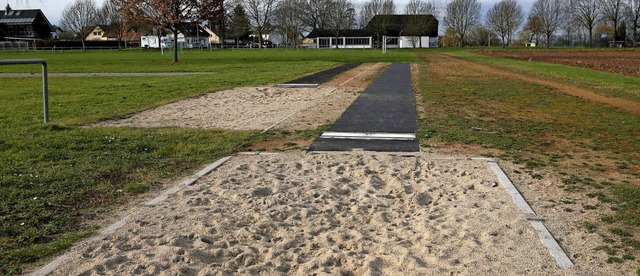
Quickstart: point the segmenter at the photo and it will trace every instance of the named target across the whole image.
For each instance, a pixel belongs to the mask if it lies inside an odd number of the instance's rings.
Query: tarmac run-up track
[[[390,152],[419,152],[419,144],[415,137],[417,129],[417,120],[416,109],[412,90],[411,69],[409,64],[393,64],[376,79],[353,103],[332,126],[329,130],[316,139],[310,147],[308,151],[346,151],[359,150]]]

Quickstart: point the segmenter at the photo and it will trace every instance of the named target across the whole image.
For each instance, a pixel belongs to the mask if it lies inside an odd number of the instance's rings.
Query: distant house
[[[118,25],[114,24],[109,25],[99,25],[88,27],[90,30],[85,40],[88,41],[118,41],[119,35]],[[137,44],[141,38],[139,30],[143,30],[142,33],[148,33],[148,31],[143,31],[151,28],[149,27],[143,27],[136,28],[127,28],[127,32],[123,34],[120,39],[122,42],[129,43]]]
[[[54,39],[60,39],[62,36],[64,32],[60,27],[53,25],[55,26],[52,26],[51,38]]]
[[[323,29],[317,29],[312,31],[307,37],[307,39],[313,39],[317,48],[366,48],[381,47],[376,42],[384,37],[388,38],[383,42],[389,48],[422,48],[439,47],[438,38],[438,20],[432,15],[377,15],[372,18],[364,29],[358,29],[340,30],[337,37],[334,31]]]
[[[55,31],[41,10],[37,9],[25,10],[12,10],[8,4],[5,10],[0,11],[0,40],[42,40],[51,38],[51,33]]]
[[[207,31],[204,27],[198,25],[186,28],[184,31],[178,33],[178,47],[183,48],[208,48],[211,46],[212,36],[212,32]],[[145,35],[140,37],[140,47],[145,48],[172,48],[174,44],[173,39],[174,39],[173,34],[169,33],[169,34],[158,37],[158,35],[149,32]]]
[[[104,25],[95,25],[97,26],[90,27],[86,27],[86,28],[90,29],[86,38],[84,39],[87,41],[101,41],[116,40],[118,39],[116,31],[112,31],[108,26]]]

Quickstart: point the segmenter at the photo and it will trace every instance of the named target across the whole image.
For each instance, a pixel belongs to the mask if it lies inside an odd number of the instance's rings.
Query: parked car
[[[259,43],[248,43],[247,46],[247,48],[261,48]],[[262,48],[264,48],[263,46]]]

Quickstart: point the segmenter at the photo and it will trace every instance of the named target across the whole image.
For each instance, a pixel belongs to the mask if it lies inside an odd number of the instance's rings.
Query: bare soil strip
[[[634,50],[601,50],[571,51],[561,50],[559,51],[478,51],[478,53],[485,55],[507,58],[520,60],[540,62],[560,64],[596,70],[633,76],[640,77],[640,51]]]
[[[607,104],[620,108],[632,114],[640,114],[640,103],[624,99],[611,97],[606,97],[593,92],[589,90],[570,85],[563,84],[558,82],[529,76],[503,70],[493,67],[479,64],[449,56],[444,55],[440,55],[440,58],[444,60],[449,59],[455,59],[462,65],[471,68],[480,72],[486,72],[495,75],[538,84],[553,88],[561,92],[589,100]]]

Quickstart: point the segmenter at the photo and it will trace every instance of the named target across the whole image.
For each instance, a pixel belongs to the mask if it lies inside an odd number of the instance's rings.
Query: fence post
[[[49,119],[48,100],[48,75],[47,64],[45,60],[41,59],[27,59],[23,60],[0,60],[0,65],[5,65],[28,64],[42,64],[43,96],[44,104],[43,102],[44,114],[44,123],[48,123]]]

